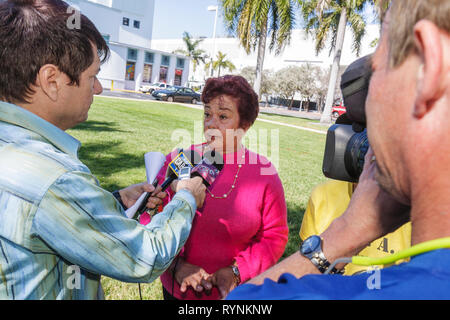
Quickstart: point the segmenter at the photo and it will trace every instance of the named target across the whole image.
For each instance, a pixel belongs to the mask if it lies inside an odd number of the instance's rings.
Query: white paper
[[[144,192],[138,199],[134,205],[126,210],[125,212],[128,218],[133,218],[137,210],[145,197],[146,193]]]
[[[156,176],[160,170],[164,165],[165,161],[165,155],[160,152],[149,152],[144,155],[145,167],[146,167],[147,181],[150,185],[151,184],[153,183],[156,177]]]
[[[165,155],[160,152],[147,152],[144,156],[147,178],[147,183],[152,184],[161,168],[164,166],[165,160]],[[125,212],[128,218],[133,218],[136,212],[140,206],[145,197],[146,193],[145,191],[138,199],[132,207],[128,208]]]

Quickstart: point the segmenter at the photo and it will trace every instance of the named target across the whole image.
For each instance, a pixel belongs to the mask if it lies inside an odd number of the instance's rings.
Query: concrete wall
[[[81,13],[85,15],[92,20],[100,32],[105,36],[109,38],[109,45],[111,52],[110,59],[102,65],[101,70],[98,77],[104,88],[111,89],[112,87],[115,89],[138,90],[142,83],[143,79],[144,64],[145,52],[154,52],[154,60],[152,66],[151,82],[158,82],[161,63],[161,56],[166,55],[171,57],[166,83],[174,84],[177,57],[186,59],[181,85],[186,85],[189,74],[189,58],[183,56],[150,49],[153,25],[153,21],[155,2],[154,0],[70,0],[68,3],[80,9]],[[137,50],[137,58],[135,61],[135,74],[134,81],[129,81],[125,79],[129,48]],[[129,26],[123,25],[123,21],[124,17],[129,19]],[[134,27],[134,21],[139,21],[139,28]]]
[[[277,71],[290,65],[300,65],[307,62],[326,68],[331,66],[333,58],[329,53],[328,47],[316,56],[314,46],[314,42],[312,38],[307,36],[303,30],[293,30],[290,44],[278,55],[269,51],[269,44],[267,44],[264,65],[264,69],[268,69],[273,71]],[[211,56],[215,40],[216,46],[215,54],[220,51],[226,54],[228,59],[235,65],[237,69],[234,73],[238,73],[243,68],[249,66],[256,67],[257,52],[246,53],[244,49],[240,46],[239,40],[235,38],[205,38],[198,47],[204,50]],[[152,49],[170,52],[177,49],[184,49],[185,45],[182,39],[152,39]],[[372,41],[379,37],[379,25],[367,25],[367,33],[362,42],[360,57],[375,51],[370,45]],[[358,58],[351,50],[352,37],[351,30],[347,29],[344,44],[344,48],[341,59],[341,65],[348,65]],[[209,73],[205,72],[203,64],[199,64],[194,75],[192,64],[190,68],[190,74],[197,80],[201,81],[209,77]],[[227,72],[223,70],[222,75]]]

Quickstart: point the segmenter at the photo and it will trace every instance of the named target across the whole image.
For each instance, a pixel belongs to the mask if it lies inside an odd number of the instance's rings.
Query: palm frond
[[[274,35],[272,43],[276,43],[276,54],[280,53],[284,47],[290,43],[292,29],[293,29],[295,24],[295,20],[294,5],[292,1],[288,0],[275,0],[273,7],[277,10],[273,10],[272,19],[276,19],[277,23],[276,22],[277,29],[270,30]],[[274,48],[273,46],[269,48],[272,50]]]
[[[260,38],[265,37],[267,32],[270,37],[270,50],[275,49],[278,54],[290,40],[290,35],[295,23],[295,14],[294,10],[295,0],[221,0],[221,6],[226,26],[229,32],[234,32],[240,40],[242,47],[249,53],[256,48]]]
[[[361,50],[361,43],[365,33],[366,23],[362,14],[366,5],[376,2],[383,2],[388,0],[298,0],[301,7],[301,14],[305,22],[305,30],[308,35],[313,36],[315,43],[315,49],[317,54],[324,49],[328,40],[330,41],[329,55],[333,52],[336,44],[337,34],[337,30],[339,25],[339,21],[342,10],[346,10],[348,19],[347,24],[353,32],[353,38],[352,49],[358,56]]]
[[[365,36],[366,32],[366,24],[362,16],[357,13],[352,11],[348,18],[352,30],[353,36],[352,49],[356,54],[358,56],[360,55],[362,38]]]

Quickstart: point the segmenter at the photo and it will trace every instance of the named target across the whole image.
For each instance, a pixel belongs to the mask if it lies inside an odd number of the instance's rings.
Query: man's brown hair
[[[32,86],[35,82],[39,70],[46,64],[53,64],[69,77],[71,85],[79,85],[80,74],[88,68],[94,61],[95,57],[91,46],[96,45],[102,63],[109,57],[109,49],[104,39],[91,21],[83,15],[79,13],[79,25],[69,25],[76,11],[71,9],[68,4],[60,0],[8,0],[0,3],[0,100],[13,103],[24,102],[33,94]]]
[[[389,54],[391,67],[395,67],[403,63],[410,54],[415,51],[414,35],[413,30],[416,23],[424,19],[431,21],[439,28],[450,33],[450,0],[394,0],[389,11],[389,46],[390,50]]]

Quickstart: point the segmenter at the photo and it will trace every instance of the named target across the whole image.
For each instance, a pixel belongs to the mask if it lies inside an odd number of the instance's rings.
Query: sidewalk
[[[260,112],[281,115],[289,116],[308,119],[313,120],[320,120],[321,115],[320,113],[315,111],[309,112],[304,111],[288,110],[287,107],[262,107],[260,104]]]
[[[281,115],[289,116],[313,120],[320,120],[321,114],[315,111],[311,112],[300,111],[292,110],[288,110],[287,107],[274,106],[270,107],[264,107],[260,104],[260,112],[265,113]],[[103,92],[100,96],[114,97],[121,98],[128,98],[140,100],[145,100],[158,101],[149,94],[128,92],[118,91],[111,91],[105,88]]]
[[[136,93],[130,92],[120,91],[118,90],[112,91],[108,89],[104,89],[101,95],[99,96],[113,97],[124,98],[128,98],[142,100],[156,100],[150,94],[138,93],[137,91]]]

